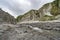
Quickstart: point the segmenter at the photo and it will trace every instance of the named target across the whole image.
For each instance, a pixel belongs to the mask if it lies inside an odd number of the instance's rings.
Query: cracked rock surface
[[[1,24],[0,27],[0,40],[60,40],[60,23],[57,22],[53,23],[55,22],[51,23],[38,23],[24,24],[15,24],[17,25],[9,24]],[[47,26],[47,24],[48,24],[48,25]],[[37,30],[38,29],[40,30]]]

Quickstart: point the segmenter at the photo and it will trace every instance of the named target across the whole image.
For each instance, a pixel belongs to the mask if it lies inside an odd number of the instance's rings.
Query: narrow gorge
[[[20,15],[16,18],[15,18],[7,12],[3,11],[0,7],[0,40],[60,40],[60,0],[56,0],[50,3],[48,3],[42,6],[40,9],[36,10],[31,10],[24,14],[25,15]]]

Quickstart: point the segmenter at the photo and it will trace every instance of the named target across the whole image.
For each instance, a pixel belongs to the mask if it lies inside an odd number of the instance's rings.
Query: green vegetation
[[[59,15],[58,11],[59,7],[59,0],[55,0],[52,4],[51,2],[52,6],[51,13],[54,17],[55,16]]]
[[[19,15],[21,16],[18,16],[16,20],[17,20],[18,23],[21,19],[22,19],[23,15]]]
[[[54,3],[54,5],[55,3],[58,8],[59,6],[59,0],[55,0]]]
[[[41,21],[48,21],[55,20],[57,19],[53,16],[50,16],[46,15],[39,20]]]
[[[55,4],[52,6],[51,13],[53,16],[57,16],[59,13],[58,12],[58,8],[59,7],[55,6]]]

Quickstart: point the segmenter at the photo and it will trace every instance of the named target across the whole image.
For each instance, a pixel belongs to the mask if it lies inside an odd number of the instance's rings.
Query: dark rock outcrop
[[[16,22],[15,18],[6,12],[4,11],[0,8],[0,24],[3,23],[8,23],[15,24]]]

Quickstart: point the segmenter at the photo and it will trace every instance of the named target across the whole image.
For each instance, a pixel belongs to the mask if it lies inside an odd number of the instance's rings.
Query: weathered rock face
[[[50,3],[43,5],[43,7],[42,7],[38,10],[40,14],[43,14],[40,16],[44,15],[42,16],[49,14],[50,14],[51,8],[52,8],[52,4]]]
[[[18,15],[17,20],[20,21],[34,21],[41,20],[39,19],[45,16],[45,15],[50,14],[50,13],[52,6],[49,2],[48,4],[43,5],[43,7],[38,10],[31,10],[23,15],[21,16],[23,17],[19,16]]]
[[[0,10],[0,23],[10,23],[15,24],[16,22],[15,18],[6,12],[1,9]]]
[[[39,17],[40,19],[40,15],[37,14],[39,14],[38,11],[39,10],[31,10],[25,14],[21,16],[19,16],[17,17],[17,21],[27,21],[38,20]]]
[[[50,13],[52,6],[49,2],[48,4],[46,4],[41,8],[38,10],[31,10],[23,15],[21,16],[23,17],[19,16],[18,15],[17,20],[20,21],[31,21],[32,20],[33,21],[40,20],[40,18],[41,18],[47,14],[51,14]]]
[[[31,10],[27,13],[28,14],[24,16],[26,17],[22,18],[22,20],[29,21],[34,20],[38,20],[38,17],[40,17],[38,14],[37,16],[38,12],[37,10]],[[28,16],[28,17],[27,18],[27,16]]]
[[[26,24],[25,22],[24,24],[17,24],[17,25],[12,25],[12,24],[2,24],[2,25],[0,25],[0,40],[60,40],[60,29],[57,29],[60,28],[60,22],[58,23],[58,22],[52,22],[53,23],[45,22],[45,23],[43,22],[43,23],[31,23],[30,25],[29,23]],[[39,30],[36,29],[39,28]],[[35,28],[35,30],[33,28]],[[33,26],[31,27],[31,26]],[[32,28],[32,27],[34,27]],[[55,29],[53,30],[53,29]],[[51,27],[51,28],[50,27]],[[47,28],[47,29],[46,29]],[[41,32],[42,31],[42,32]]]
[[[46,21],[40,21],[42,22],[30,23],[21,23],[24,25],[31,25],[31,26],[40,28],[46,30],[55,30],[60,31],[59,28],[60,30],[60,22],[58,22],[48,21],[44,22]]]
[[[43,5],[43,7],[40,8],[39,10],[31,10],[23,15],[25,15],[19,16],[17,17],[17,21],[31,21],[32,20],[32,21],[36,21],[37,20],[39,21],[39,20],[46,20],[47,19],[47,20],[55,20],[56,18],[51,18],[51,17],[54,17],[58,15],[60,15],[60,6],[59,6],[60,5],[60,1],[57,1],[57,0],[54,1],[50,3],[47,3],[47,4]],[[45,18],[45,15],[48,15],[48,17]],[[57,5],[58,5],[58,6]],[[44,18],[45,18],[45,19]]]

